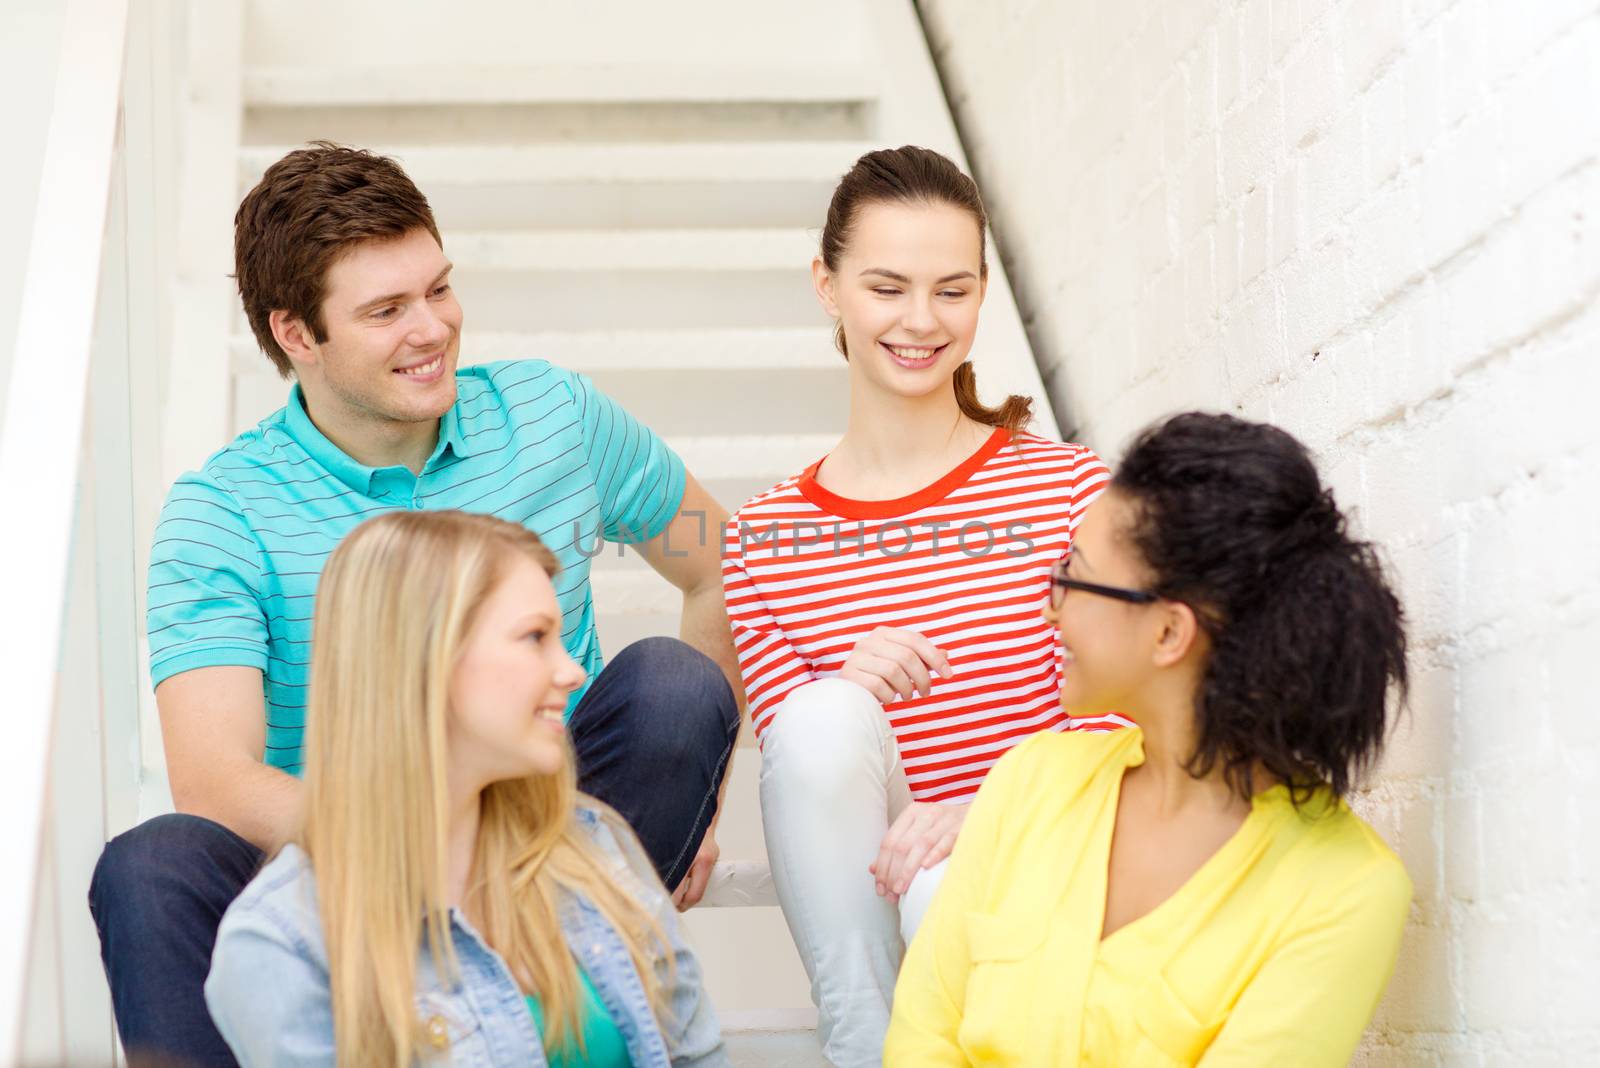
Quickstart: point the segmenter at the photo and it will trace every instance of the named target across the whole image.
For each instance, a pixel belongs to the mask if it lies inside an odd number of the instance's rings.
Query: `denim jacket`
[[[244,1068],[269,1065],[284,1068],[334,1064],[335,1050],[327,958],[316,900],[315,878],[305,853],[290,844],[256,876],[226,913],[220,927],[205,988],[206,1001],[214,1022]],[[702,984],[698,962],[685,941],[676,914],[640,846],[631,835],[616,835],[595,809],[580,807],[575,817],[621,880],[657,919],[673,950],[676,974],[669,988],[672,1018],[663,1029],[651,1011],[639,976],[619,936],[588,900],[565,894],[558,915],[568,946],[590,978],[625,1042],[634,1068],[728,1065],[719,1026]],[[466,1066],[547,1065],[544,1051],[530,1010],[506,963],[454,908],[449,918],[462,976],[453,987],[441,979],[419,933],[415,1004],[429,1047],[419,1051],[426,1063]],[[666,962],[657,961],[658,975],[666,982]]]

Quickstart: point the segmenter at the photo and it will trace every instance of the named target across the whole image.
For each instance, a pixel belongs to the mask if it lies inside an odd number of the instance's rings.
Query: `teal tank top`
[[[581,982],[579,1021],[584,1044],[582,1049],[572,1037],[559,1049],[549,1051],[549,1065],[553,1068],[631,1068],[632,1063],[621,1033],[607,1011],[586,971],[580,967],[578,971]],[[545,1036],[545,1015],[538,997],[528,995],[526,1000],[542,1042]]]

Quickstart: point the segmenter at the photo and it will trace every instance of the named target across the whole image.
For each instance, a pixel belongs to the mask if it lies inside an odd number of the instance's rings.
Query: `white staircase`
[[[846,425],[846,373],[811,291],[809,269],[831,188],[861,152],[886,145],[920,143],[962,159],[910,0],[841,0],[563,5],[456,3],[443,10],[409,0],[332,5],[312,0],[218,0],[189,10],[215,39],[195,66],[186,175],[234,175],[226,190],[200,186],[185,207],[186,245],[222,273],[233,206],[272,161],[307,139],[328,138],[395,155],[429,198],[440,224],[466,320],[463,362],[537,356],[582,372],[666,438],[729,509],[827,452]],[[737,752],[719,838],[727,862],[713,906],[687,915],[739,1064],[821,1064],[807,1030],[815,1024],[804,975],[778,908],[770,903],[755,781],[760,761],[747,736]],[[236,303],[210,276],[210,295],[177,309],[176,336],[196,342],[175,351],[165,453],[169,477],[282,404],[287,389],[255,345]],[[599,631],[609,656],[640,636],[677,632],[678,595],[634,556],[607,551],[594,564]],[[992,279],[976,356],[985,394],[1031,393],[1045,433],[1055,429],[1003,272],[991,254]],[[147,774],[147,811],[163,805],[158,754]],[[230,336],[215,336],[224,298],[232,309]],[[225,377],[215,361],[229,352]]]

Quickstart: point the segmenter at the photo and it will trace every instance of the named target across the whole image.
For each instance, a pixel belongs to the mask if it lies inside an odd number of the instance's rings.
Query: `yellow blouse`
[[[1281,785],[1257,795],[1241,828],[1177,892],[1149,913],[1101,939],[1110,845],[1123,771],[1144,761],[1141,731],[1040,733],[1014,749],[990,772],[965,823],[944,881],[908,952],[896,988],[884,1062],[892,1068],[944,1065],[1267,1066],[1347,1065],[1394,968],[1412,885],[1400,861],[1367,824],[1325,791],[1298,812]]]

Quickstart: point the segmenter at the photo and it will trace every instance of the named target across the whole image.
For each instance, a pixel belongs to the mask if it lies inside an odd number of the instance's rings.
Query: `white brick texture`
[[[1135,429],[1173,410],[1222,408],[1277,422],[1306,440],[1357,526],[1381,545],[1409,614],[1415,687],[1381,770],[1354,801],[1406,861],[1418,890],[1397,973],[1356,1061],[1368,1065],[1600,1065],[1600,834],[1600,700],[1590,666],[1600,659],[1600,67],[1600,2],[1591,0],[918,0],[924,22],[1062,427],[1114,460]]]

